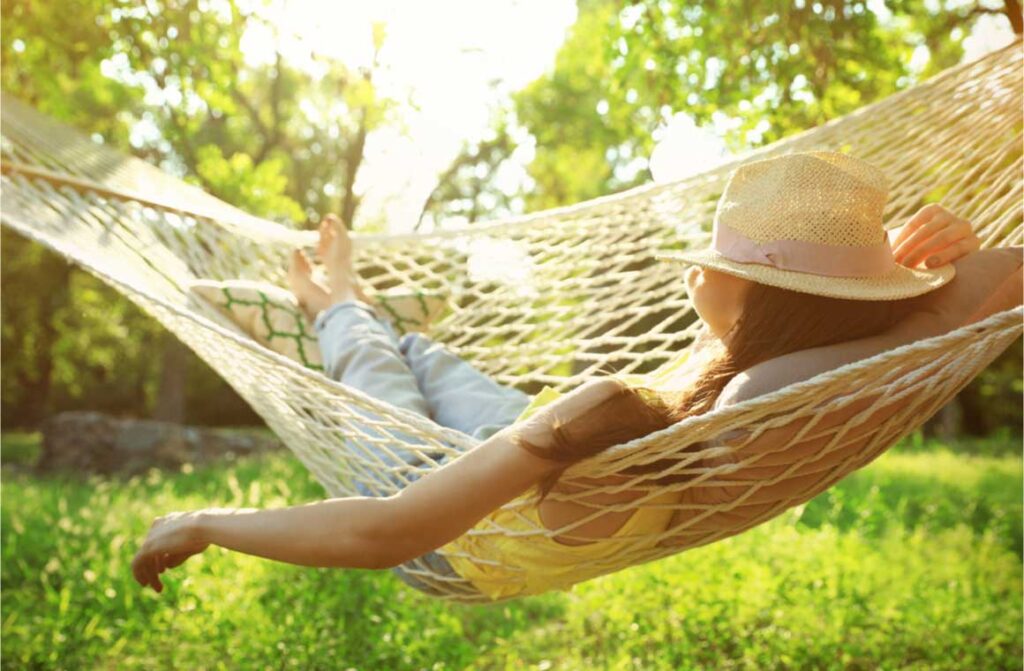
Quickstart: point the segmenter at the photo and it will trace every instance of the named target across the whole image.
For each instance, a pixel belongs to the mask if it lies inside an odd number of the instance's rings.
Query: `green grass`
[[[41,435],[37,432],[5,432],[0,439],[0,462],[5,465],[15,465],[29,466],[35,463],[39,456]]]
[[[385,572],[304,569],[213,549],[168,574],[163,595],[141,590],[131,577],[128,564],[153,517],[170,511],[211,506],[282,506],[319,498],[323,492],[289,453],[277,453],[168,474],[155,471],[132,478],[39,477],[5,465],[2,492],[2,620],[0,660],[9,669],[406,669],[774,669],[1018,669],[1022,667],[1021,462],[1018,443],[1000,457],[992,446],[954,451],[933,443],[911,442],[893,450],[811,502],[741,536],[577,586],[574,591],[483,607],[446,604],[425,598]],[[32,437],[3,435],[3,459],[32,453]]]

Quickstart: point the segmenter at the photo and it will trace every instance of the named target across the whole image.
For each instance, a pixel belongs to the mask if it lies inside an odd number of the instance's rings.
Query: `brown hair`
[[[535,455],[565,464],[537,485],[542,499],[548,494],[566,468],[580,460],[597,454],[614,445],[630,441],[670,426],[683,419],[710,411],[728,382],[739,373],[761,362],[793,352],[871,336],[889,329],[914,309],[916,299],[866,301],[819,296],[756,283],[746,295],[740,316],[729,331],[729,348],[718,342],[716,353],[707,360],[693,385],[684,391],[659,398],[646,394],[643,390],[625,385],[609,398],[566,422],[556,420],[552,430],[553,446],[539,446],[517,436],[518,444]],[[627,473],[660,472],[668,463],[655,462],[644,466],[625,469]]]

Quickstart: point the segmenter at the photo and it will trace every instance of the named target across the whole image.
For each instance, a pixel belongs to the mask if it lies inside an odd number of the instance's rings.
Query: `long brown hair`
[[[759,363],[793,352],[871,336],[889,329],[913,310],[916,299],[870,301],[824,297],[757,283],[747,293],[739,316],[728,334],[729,346],[718,343],[715,351],[706,361],[692,386],[671,396],[653,397],[640,389],[626,386],[604,401],[566,422],[557,421],[552,428],[553,446],[538,446],[517,436],[517,443],[535,455],[564,464],[537,485],[542,498],[548,494],[566,468],[580,460],[597,454],[611,446],[632,440],[665,428],[685,418],[710,411],[727,384],[739,373]],[[642,467],[629,468],[626,472],[657,472],[667,464],[656,462]]]

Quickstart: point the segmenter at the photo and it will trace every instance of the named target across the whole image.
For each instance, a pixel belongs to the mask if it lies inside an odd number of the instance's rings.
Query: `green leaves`
[[[0,83],[4,91],[114,147],[154,162],[255,215],[299,224],[339,210],[351,226],[360,203],[353,190],[368,134],[396,122],[395,101],[381,95],[373,81],[374,67],[359,71],[316,55],[316,69],[288,62],[281,54],[282,38],[261,14],[259,3],[150,0],[143,4],[114,0],[83,0],[69,3],[13,1],[0,5]],[[160,341],[161,329],[115,294],[53,256],[4,232],[3,254],[3,420],[34,427],[47,413],[80,406],[146,415],[160,372],[160,352],[143,347]],[[194,357],[189,358],[191,421],[218,420],[217,412],[252,422],[254,414]],[[381,50],[387,33],[381,24],[372,29],[375,48]],[[247,34],[267,38],[244,42]],[[205,403],[194,398],[209,393]]]
[[[961,43],[979,16],[1002,12],[973,2],[908,0],[868,3],[861,0],[800,0],[793,2],[723,0],[699,3],[676,0],[637,0],[626,4],[599,0],[579,4],[579,17],[558,54],[552,70],[512,96],[507,112],[535,144],[534,157],[526,168],[533,181],[520,193],[502,193],[498,183],[473,184],[471,171],[452,172],[429,204],[433,216],[469,209],[462,202],[468,194],[478,201],[509,203],[522,196],[527,210],[571,203],[623,189],[650,179],[645,165],[654,145],[653,134],[678,112],[691,116],[699,126],[712,127],[734,152],[762,145],[824,123],[901,90],[959,61],[963,51]],[[484,163],[488,175],[512,153],[476,156],[470,146],[454,163]],[[512,137],[501,113],[495,129]],[[607,164],[598,170],[594,160]]]
[[[281,217],[293,220],[300,220],[304,214],[300,204],[285,194],[289,180],[283,173],[283,162],[277,158],[268,159],[255,166],[250,155],[237,152],[227,159],[218,145],[206,144],[196,150],[198,181],[216,196],[258,216],[273,218]]]

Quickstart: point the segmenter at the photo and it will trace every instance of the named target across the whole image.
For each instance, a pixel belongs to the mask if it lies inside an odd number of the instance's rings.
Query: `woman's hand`
[[[927,268],[933,268],[953,261],[979,249],[981,240],[974,234],[972,225],[966,220],[958,218],[945,208],[937,204],[931,204],[922,208],[900,229],[891,243],[895,260],[906,267],[914,268],[923,261]]]
[[[162,592],[163,586],[158,575],[166,570],[180,565],[191,556],[202,552],[210,545],[201,538],[199,517],[204,511],[171,513],[154,521],[142,546],[132,561],[132,571],[135,578],[144,588],[147,584],[157,592]]]

